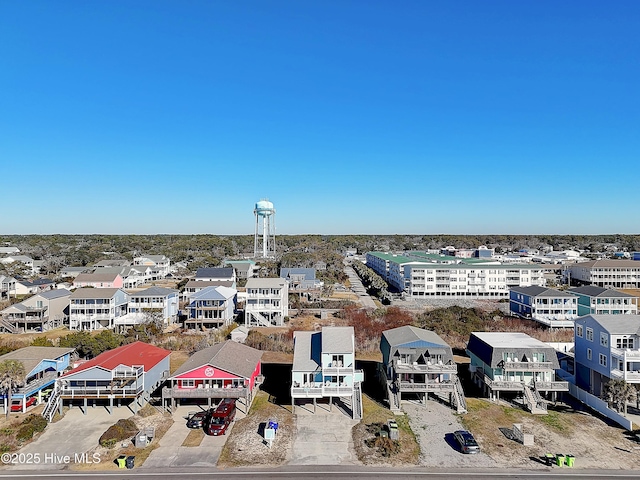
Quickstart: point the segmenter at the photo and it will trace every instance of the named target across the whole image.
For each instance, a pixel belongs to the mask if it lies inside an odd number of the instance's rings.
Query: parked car
[[[204,429],[206,434],[216,436],[225,434],[229,426],[235,418],[236,412],[236,399],[223,399],[212,414],[208,418]]]
[[[463,430],[459,430],[454,433],[454,437],[460,445],[462,453],[477,453],[481,450],[473,435],[469,431]]]
[[[21,412],[23,409],[23,403],[22,399],[16,399],[11,401],[11,411],[14,412]],[[28,408],[36,404],[36,397],[29,397],[26,401],[26,408]]]
[[[196,412],[190,412],[187,421],[186,426],[191,429],[203,428],[207,421],[209,417],[213,412],[214,409],[207,410]]]

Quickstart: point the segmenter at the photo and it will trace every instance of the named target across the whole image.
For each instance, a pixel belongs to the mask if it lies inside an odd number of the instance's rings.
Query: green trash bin
[[[574,466],[575,458],[573,455],[567,455],[566,458],[566,463],[568,467],[572,467]]]
[[[565,463],[565,456],[562,454],[556,454],[556,465],[562,467]]]
[[[124,469],[126,465],[126,458],[128,458],[124,455],[120,455],[116,460],[118,465],[118,468]]]

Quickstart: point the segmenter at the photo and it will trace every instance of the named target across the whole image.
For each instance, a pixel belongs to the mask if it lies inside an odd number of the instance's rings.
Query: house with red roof
[[[229,340],[196,352],[181,366],[174,373],[169,379],[170,386],[162,388],[162,401],[164,406],[169,400],[171,411],[182,400],[192,401],[198,403],[206,401],[210,408],[212,399],[234,398],[243,400],[246,406],[250,405],[253,397],[254,390],[262,383],[261,366],[262,352],[251,347]]]
[[[114,403],[119,406],[125,404],[132,408],[134,413],[148,401],[151,395],[169,376],[169,361],[170,351],[142,342],[138,341],[105,352],[67,372],[57,380],[55,388],[43,413],[44,418],[52,418],[57,408],[62,410],[62,404],[84,406],[85,415],[88,404],[106,406],[111,413]]]

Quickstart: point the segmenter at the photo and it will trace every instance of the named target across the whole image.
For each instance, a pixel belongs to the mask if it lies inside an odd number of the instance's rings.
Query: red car
[[[228,428],[235,418],[236,412],[236,399],[223,399],[215,410],[209,417],[204,428],[206,434],[216,436],[225,434]]]
[[[23,408],[23,400],[21,399],[14,399],[11,403],[11,411],[14,412],[22,412]],[[36,398],[34,397],[30,397],[26,399],[26,408],[28,408],[36,404]]]

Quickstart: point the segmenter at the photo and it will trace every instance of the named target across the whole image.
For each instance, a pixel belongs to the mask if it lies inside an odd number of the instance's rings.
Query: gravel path
[[[403,402],[402,407],[409,417],[410,426],[416,435],[421,448],[420,465],[443,467],[496,467],[497,463],[483,452],[471,455],[461,454],[458,445],[452,435],[454,431],[465,428],[458,421],[457,417],[449,407],[432,400],[428,400],[426,405],[410,402]]]

